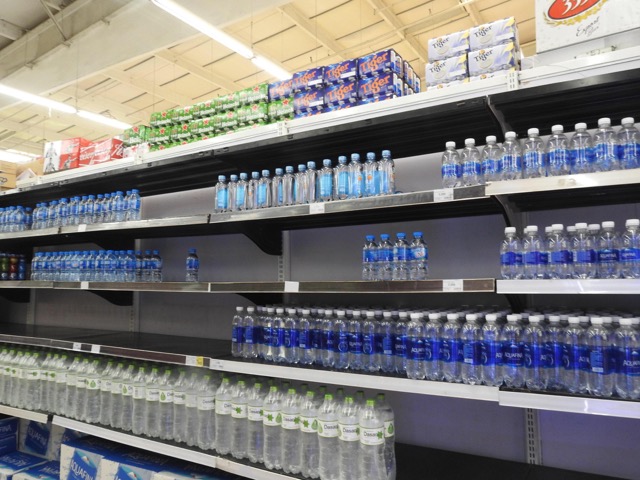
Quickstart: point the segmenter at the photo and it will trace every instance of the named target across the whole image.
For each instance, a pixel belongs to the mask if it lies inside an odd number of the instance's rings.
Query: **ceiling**
[[[146,0],[0,0],[0,82],[132,124],[146,124],[152,112],[197,102],[273,79],[250,62],[167,14]],[[290,72],[360,56],[387,48],[394,48],[423,78],[427,39],[509,16],[516,17],[522,51],[527,56],[535,54],[534,0],[293,0],[178,0],[180,4],[252,47],[255,52],[272,60]],[[45,141],[76,137],[98,140],[121,132],[72,115],[50,112],[45,108],[0,97],[0,148],[41,154]]]

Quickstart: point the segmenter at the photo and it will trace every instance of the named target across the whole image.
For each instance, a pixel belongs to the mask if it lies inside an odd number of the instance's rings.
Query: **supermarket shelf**
[[[583,396],[573,396],[544,392],[538,393],[501,389],[498,396],[499,400],[499,405],[503,406],[572,413],[576,413],[605,416],[640,419],[640,402],[620,399],[606,399]]]
[[[496,293],[501,294],[627,294],[631,295],[640,293],[640,280],[632,279],[593,279],[577,280],[570,279],[566,280],[496,280]]]
[[[0,405],[0,414],[16,417],[41,423],[47,423],[51,417],[46,413],[36,412],[19,408],[12,407],[4,405]]]

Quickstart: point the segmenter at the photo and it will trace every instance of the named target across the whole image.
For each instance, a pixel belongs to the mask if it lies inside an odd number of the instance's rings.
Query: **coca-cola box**
[[[81,148],[79,163],[80,166],[94,165],[106,162],[111,160],[123,158],[123,141],[117,138],[111,138],[97,142],[96,142]]]
[[[91,142],[82,138],[73,138],[71,139],[62,140],[51,142],[46,142],[44,152],[44,174],[54,173],[58,171],[67,170],[79,167],[80,153],[81,149],[91,144]]]

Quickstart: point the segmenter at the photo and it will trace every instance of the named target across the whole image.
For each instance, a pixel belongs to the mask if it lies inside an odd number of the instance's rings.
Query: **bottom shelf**
[[[6,415],[33,421],[41,423],[46,423],[50,420],[50,415],[46,413],[36,412],[19,408],[12,407],[4,405],[0,405],[0,414]]]
[[[614,480],[614,477],[588,474],[534,465],[404,444],[396,444],[397,468],[397,480],[413,480],[424,478],[443,480],[457,480],[471,478],[475,480],[516,479],[521,480]],[[287,480],[303,478],[267,470],[254,464],[227,456],[220,456],[194,448],[134,435],[102,426],[89,424],[55,415],[51,423],[119,443],[215,468],[255,480]]]

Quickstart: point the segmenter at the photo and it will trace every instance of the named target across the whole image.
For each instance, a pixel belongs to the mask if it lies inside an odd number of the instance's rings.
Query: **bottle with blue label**
[[[640,334],[637,329],[638,321],[632,318],[620,318],[620,327],[615,334],[615,343],[617,348],[618,370],[616,374],[615,391],[621,398],[630,399],[640,399]]]
[[[481,173],[484,183],[494,182],[501,180],[500,162],[501,154],[501,149],[497,144],[497,137],[492,135],[486,137],[486,144],[482,150],[481,159]]]
[[[333,322],[335,349],[335,354],[334,367],[341,370],[349,369],[349,359],[350,355],[349,348],[349,342],[350,336],[349,327],[347,323],[346,314],[345,310],[336,310],[336,317]]]
[[[237,193],[238,175],[233,174],[229,176],[228,191],[228,211],[237,211],[237,206],[236,208],[237,200],[236,202]]]
[[[252,210],[257,208],[257,203],[258,187],[260,179],[260,172],[255,171],[251,173],[251,178],[248,183],[247,194],[247,210]]]
[[[620,248],[620,273],[623,278],[640,278],[640,219],[628,219],[625,225],[627,230],[622,236]]]
[[[255,307],[251,306],[246,309],[247,312],[243,319],[244,341],[242,353],[242,358],[252,359],[257,358],[259,354],[259,321],[255,311]]]
[[[618,134],[618,156],[621,169],[629,169],[638,168],[640,165],[640,133],[634,124],[635,122],[633,117],[628,117],[621,120],[622,127]]]
[[[497,321],[497,315],[493,314],[487,314],[485,318],[486,322],[482,327],[481,354],[481,377],[483,385],[494,386],[501,386],[503,382],[503,375],[502,371],[503,365],[503,358],[501,336],[501,328]]]
[[[395,341],[394,345],[395,365],[395,373],[399,375],[406,375],[408,342],[407,337],[408,313],[405,311],[399,313],[399,318],[395,325]]]
[[[375,242],[375,237],[372,235],[366,235],[365,239],[365,243],[362,250],[362,281],[373,281],[378,280],[378,246]]]
[[[349,368],[357,371],[363,369],[363,354],[362,356],[363,340],[362,329],[361,314],[360,310],[354,310],[352,313],[352,318],[348,321],[349,339]]]
[[[407,327],[407,367],[406,369],[408,378],[420,380],[425,379],[426,375],[425,354],[425,326],[422,320],[422,314],[418,313],[410,313],[410,321]]]
[[[376,156],[374,152],[368,152],[366,155],[366,160],[363,166],[364,187],[363,196],[365,197],[376,196],[380,194],[380,183],[378,167],[376,160]]]
[[[269,170],[262,170],[262,175],[259,181],[257,186],[256,201],[256,208],[260,209],[264,208],[268,208],[272,206],[272,194],[270,174]]]
[[[590,173],[595,171],[595,155],[592,138],[588,132],[586,123],[579,123],[575,125],[575,132],[570,141],[570,146],[572,173]]]
[[[446,143],[446,149],[442,157],[441,173],[442,177],[442,184],[443,188],[451,188],[460,186],[462,183],[462,166],[459,154],[456,149],[456,142],[450,141]]]
[[[280,307],[275,309],[275,314],[273,317],[271,340],[271,348],[272,346],[274,356],[273,361],[277,363],[287,363],[287,353],[285,343],[285,323],[284,319],[285,309]]]
[[[451,383],[459,383],[462,381],[461,374],[461,364],[464,358],[461,335],[461,325],[459,322],[459,314],[455,313],[451,313],[447,315],[447,321],[443,326],[440,350],[440,356],[442,364],[443,376],[444,380]]]
[[[274,177],[271,181],[271,194],[272,204],[271,206],[275,207],[284,205],[284,191],[283,186],[284,174],[284,170],[281,168],[276,168]]]
[[[548,276],[552,279],[568,279],[573,277],[573,256],[571,251],[571,247],[564,233],[564,226],[561,224],[552,224],[552,232],[549,241],[548,250],[550,253],[550,261],[548,267]]]
[[[573,242],[572,249],[574,253],[573,278],[582,279],[589,279],[596,278],[597,274],[597,253],[595,244],[596,240],[589,232],[587,223],[577,223],[575,226],[576,232],[573,238]]]
[[[364,183],[363,166],[360,160],[360,154],[355,153],[351,155],[351,160],[348,166],[349,170],[349,191],[348,198],[360,198],[364,196]]]
[[[380,344],[379,355],[381,372],[392,373],[395,371],[394,346],[395,339],[394,326],[392,318],[392,313],[389,311],[383,311],[383,319],[379,323],[376,334],[377,338],[376,342]]]
[[[318,183],[319,187],[318,196],[318,200],[323,202],[327,202],[333,200],[333,174],[332,163],[330,159],[323,159],[323,167],[318,174]]]
[[[500,249],[500,255],[501,275],[503,279],[521,279],[523,275],[523,256],[521,243],[516,234],[516,227],[506,227],[504,231],[505,235],[505,239],[502,241]]]
[[[501,176],[502,180],[516,180],[522,178],[522,151],[515,132],[510,131],[505,133],[505,141],[502,146],[501,153],[500,164]]]
[[[218,175],[218,182],[215,186],[215,212],[218,213],[226,212],[228,209],[228,186],[226,182],[226,175]]]
[[[376,346],[376,332],[377,322],[375,319],[375,311],[369,310],[366,312],[366,316],[362,324],[362,336],[363,342],[362,346],[363,352],[362,360],[363,366],[363,370],[370,372],[376,372],[380,370],[379,357]]]
[[[316,169],[316,163],[313,161],[309,161],[307,164],[307,168],[306,172],[307,178],[307,189],[308,203],[313,203],[318,201],[319,190],[318,179],[318,173]]]
[[[565,389],[564,380],[564,367],[563,363],[565,330],[560,323],[560,316],[556,315],[549,315],[549,323],[546,327],[545,336],[546,336],[544,353],[545,359],[544,369],[546,389],[556,391],[561,391]]]
[[[615,229],[615,222],[611,221],[602,222],[602,230],[598,238],[598,278],[605,279],[612,279],[619,278],[620,244],[620,239]]]
[[[540,326],[541,317],[536,315],[531,315],[529,318],[529,325],[524,329],[523,338],[524,371],[525,377],[525,383],[528,389],[532,391],[540,391],[546,389],[546,374],[545,370],[546,362],[546,337],[545,330]]]
[[[611,126],[611,120],[608,118],[602,118],[598,120],[598,128],[594,135],[595,167],[597,171],[608,171],[620,169],[620,164],[618,158],[618,137]]]
[[[569,143],[567,138],[564,134],[564,127],[561,125],[554,125],[552,128],[552,133],[547,142],[546,150],[548,162],[548,176],[554,176],[567,175],[571,173],[571,160],[569,148]]]
[[[503,378],[506,386],[512,388],[522,388],[525,382],[524,377],[524,348],[522,334],[522,328],[518,322],[520,316],[513,314],[507,316],[507,323],[503,328],[501,337],[502,341],[503,363]]]
[[[440,313],[430,313],[428,317],[429,319],[425,326],[425,374],[427,380],[440,381],[443,379],[441,358],[441,350],[442,322]]]
[[[548,258],[542,241],[538,234],[538,226],[526,226],[526,235],[523,241],[523,253],[524,279],[543,279],[547,278],[547,262]]]
[[[613,367],[611,356],[611,346],[613,342],[609,332],[603,325],[603,319],[600,317],[591,317],[591,326],[587,331],[587,341],[589,348],[590,370],[587,376],[587,380],[588,390],[590,394],[600,397],[611,397],[613,393],[615,374]]]
[[[194,248],[190,248],[186,260],[186,268],[185,281],[190,282],[198,282],[199,278],[199,268],[200,264],[196,249]]]
[[[409,279],[409,270],[408,266],[410,249],[408,244],[406,241],[406,234],[400,232],[396,234],[397,239],[393,247],[393,263],[392,280],[396,281],[407,280]]]
[[[377,260],[378,264],[377,271],[377,280],[384,281],[391,281],[393,277],[393,246],[390,241],[390,236],[387,234],[380,234],[380,242],[378,246],[378,253]]]
[[[523,178],[537,178],[546,176],[546,171],[547,169],[544,143],[539,135],[539,130],[536,128],[531,128],[527,130],[528,138],[524,141],[523,150]]]
[[[462,151],[461,155],[462,171],[462,185],[465,186],[479,185],[484,183],[481,171],[481,158],[480,153],[475,144],[475,139],[471,138],[467,138],[465,141],[465,146]]]
[[[299,359],[299,363],[303,365],[312,365],[315,361],[315,349],[313,345],[314,328],[314,324],[313,320],[310,316],[310,309],[302,309],[302,315],[299,320],[298,325],[298,339]]]
[[[474,314],[466,314],[466,322],[463,326],[461,332],[461,338],[463,353],[463,361],[461,365],[461,378],[463,383],[470,385],[478,385],[482,383],[482,330],[478,315]]]
[[[377,189],[379,195],[389,195],[395,193],[395,166],[390,150],[383,150],[381,153],[381,160],[379,160],[377,168],[379,185]]]
[[[334,179],[334,185],[333,192],[334,200],[343,200],[349,198],[349,169],[347,165],[347,156],[338,156],[338,165],[334,169],[333,173]]]
[[[305,164],[298,164],[298,171],[295,175],[294,184],[294,204],[298,205],[303,204],[309,203],[309,198],[308,193],[309,189],[307,184],[308,180],[306,172],[307,168]]]
[[[413,239],[410,248],[409,275],[409,279],[419,281],[426,280],[428,276],[428,249],[426,244],[424,241],[422,232],[413,232]]]
[[[235,188],[234,202],[231,206],[233,211],[242,211],[247,209],[247,203],[248,195],[247,195],[249,183],[248,182],[248,174],[243,172],[239,174],[239,179],[236,183]]]
[[[334,326],[333,310],[329,309],[324,309],[324,317],[322,323],[322,366],[326,368],[332,368],[335,366],[337,341]]]
[[[295,364],[299,362],[299,341],[298,337],[299,333],[298,321],[295,308],[289,308],[287,311],[287,315],[284,321],[284,339],[283,343],[284,349],[285,363],[291,364]]]
[[[263,329],[262,344],[263,358],[267,361],[276,361],[277,353],[277,347],[274,347],[274,336],[277,336],[274,323],[275,309],[274,307],[268,307],[266,310],[266,315],[263,315],[262,319]],[[276,337],[275,341],[276,345],[278,341]]]
[[[231,352],[233,357],[241,357],[243,351],[244,337],[243,312],[244,308],[240,306],[236,306],[236,313],[232,320],[232,347]]]

